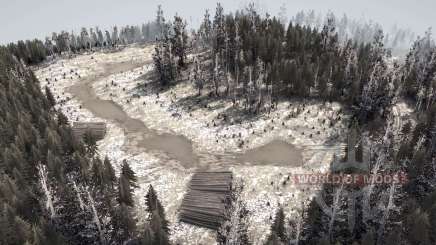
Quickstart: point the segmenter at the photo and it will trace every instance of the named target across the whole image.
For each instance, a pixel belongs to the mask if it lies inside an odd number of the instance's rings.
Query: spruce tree
[[[204,18],[199,30],[200,34],[200,37],[202,42],[203,48],[207,46],[208,45],[210,45],[212,33],[212,24],[210,20],[210,17],[209,10],[206,10],[204,16]]]
[[[116,207],[112,216],[112,220],[113,228],[111,236],[113,238],[111,239],[113,244],[123,244],[135,238],[137,230],[136,229],[136,223],[131,211],[131,208],[124,203],[122,203],[117,207]]]
[[[53,95],[50,90],[46,85],[45,87],[45,91],[46,97],[50,107],[52,108],[56,105],[56,101]]]
[[[135,189],[139,187],[137,184],[137,179],[134,172],[130,167],[126,160],[123,160],[121,171],[119,179],[118,192],[118,200],[120,204],[123,204],[132,207],[134,206],[133,194],[134,190]]]
[[[185,67],[185,64],[187,44],[188,37],[186,31],[186,24],[182,19],[181,17],[176,15],[174,18],[173,29],[173,35],[171,39],[172,43],[172,51],[173,55],[178,57],[178,65],[179,69]]]
[[[271,233],[268,239],[267,240],[267,245],[286,244],[288,241],[287,235],[285,229],[285,217],[284,212],[282,207],[280,207],[277,211],[272,225],[271,228]]]
[[[104,182],[112,188],[114,188],[117,178],[116,179],[115,171],[110,161],[107,156],[106,156],[103,162],[103,168],[104,168],[103,172]]]
[[[154,240],[155,244],[159,244],[164,245],[169,244],[168,236],[169,234],[168,222],[165,217],[164,209],[159,200],[153,187],[150,185],[147,193],[145,197],[146,209],[150,216],[150,220],[149,218],[151,228],[154,234]]]

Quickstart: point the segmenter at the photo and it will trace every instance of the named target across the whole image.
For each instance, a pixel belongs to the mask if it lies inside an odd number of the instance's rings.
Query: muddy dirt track
[[[121,63],[109,63],[103,64],[103,71],[95,75],[83,79],[68,88],[68,91],[79,100],[83,107],[90,111],[97,117],[114,122],[124,130],[127,140],[125,144],[126,148],[132,147],[136,147],[135,151],[155,151],[166,154],[169,157],[178,161],[187,169],[192,168],[208,169],[225,168],[230,165],[235,165],[243,163],[248,163],[256,165],[300,166],[302,163],[302,150],[281,140],[274,140],[267,144],[257,148],[251,149],[244,153],[229,153],[217,155],[206,152],[196,152],[191,141],[186,137],[169,133],[163,133],[147,128],[145,124],[140,120],[129,117],[122,107],[111,100],[102,100],[95,94],[92,84],[96,81],[107,78],[112,75],[132,70],[138,67],[143,66],[148,63],[141,63],[123,62]]]

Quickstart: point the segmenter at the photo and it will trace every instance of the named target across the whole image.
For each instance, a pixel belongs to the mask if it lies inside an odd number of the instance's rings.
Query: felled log
[[[194,225],[211,229],[217,230],[221,225],[224,220],[225,216],[226,207],[229,200],[232,188],[232,172],[198,172],[193,175],[189,184],[188,190],[183,199],[180,209],[179,219],[183,222]]]

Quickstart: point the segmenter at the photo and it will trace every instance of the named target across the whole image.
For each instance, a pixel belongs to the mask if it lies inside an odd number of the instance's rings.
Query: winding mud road
[[[128,151],[134,145],[137,151],[156,151],[164,154],[173,159],[179,161],[184,168],[217,169],[227,168],[230,165],[237,165],[243,163],[248,163],[256,165],[300,166],[302,163],[302,154],[300,149],[283,141],[275,140],[263,146],[249,150],[244,153],[215,154],[206,152],[196,152],[193,148],[192,142],[184,136],[167,133],[163,133],[147,128],[145,124],[140,120],[132,118],[122,109],[122,107],[111,100],[102,100],[96,95],[92,85],[94,82],[108,77],[115,74],[131,70],[143,66],[148,63],[141,63],[124,62],[120,63],[110,63],[102,64],[104,68],[103,71],[95,75],[84,78],[66,90],[79,100],[83,107],[89,110],[97,117],[114,122],[124,130],[127,140],[125,144]]]

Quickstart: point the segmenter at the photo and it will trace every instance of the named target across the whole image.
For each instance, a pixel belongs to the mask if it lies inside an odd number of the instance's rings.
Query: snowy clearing
[[[246,121],[224,123],[216,117],[228,111],[232,104],[218,100],[204,107],[187,110],[184,102],[188,101],[198,93],[190,82],[182,82],[157,95],[149,90],[148,82],[143,76],[153,69],[151,58],[153,46],[129,46],[119,52],[106,53],[102,52],[77,56],[71,59],[61,59],[35,72],[43,87],[48,85],[58,101],[57,108],[63,111],[70,121],[104,121],[108,123],[108,132],[105,138],[98,143],[100,155],[109,157],[118,172],[122,159],[127,159],[138,177],[140,188],[136,191],[138,218],[143,221],[146,219],[144,197],[149,184],[154,186],[165,208],[167,217],[171,224],[171,241],[181,244],[215,244],[215,232],[177,222],[177,211],[186,190],[186,186],[193,171],[200,168],[213,169],[225,168],[233,171],[235,177],[242,180],[244,184],[242,195],[250,212],[249,225],[249,235],[254,244],[262,244],[268,233],[277,205],[283,206],[289,218],[297,215],[316,192],[318,187],[296,185],[287,180],[289,175],[328,171],[330,161],[334,153],[340,154],[341,146],[337,144],[343,139],[344,125],[347,117],[342,115],[340,104],[306,102],[304,109],[301,102],[279,103],[269,116],[265,114]],[[137,133],[129,134],[126,124],[120,121],[100,118],[70,92],[69,88],[74,85],[88,81],[98,99],[114,101],[130,118],[140,120],[155,138],[165,134],[183,137],[183,142],[192,142],[192,152],[198,158],[198,162],[192,165],[183,164],[175,157],[171,157],[163,151],[155,150],[145,150],[140,143],[149,137]],[[248,162],[241,162],[245,153],[256,149],[276,140],[283,141],[297,148],[302,155],[302,164],[291,163],[287,164]]]

